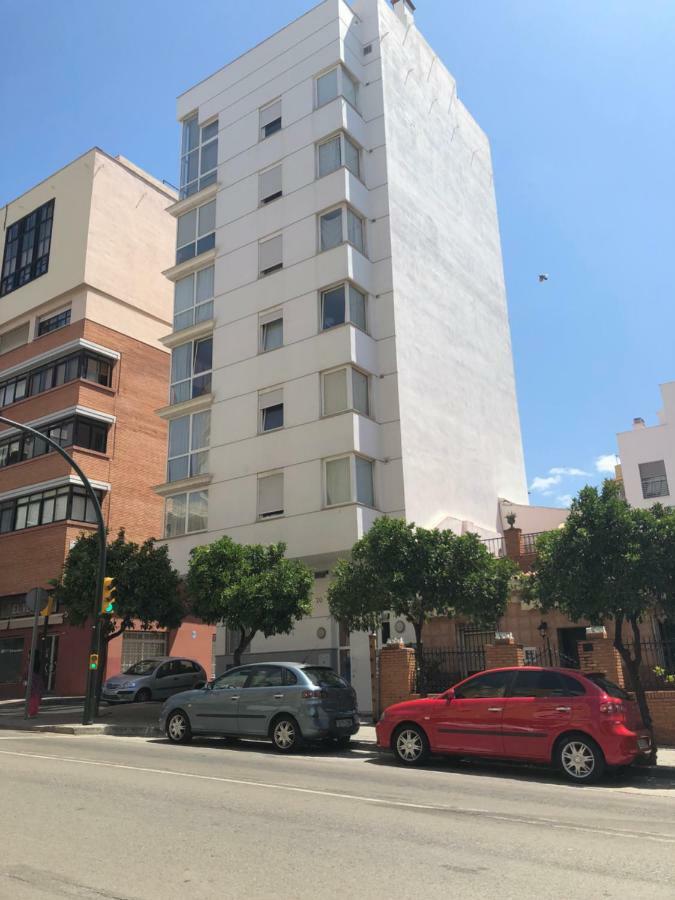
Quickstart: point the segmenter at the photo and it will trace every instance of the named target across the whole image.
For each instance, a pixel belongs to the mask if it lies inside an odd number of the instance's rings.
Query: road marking
[[[448,813],[489,819],[495,821],[531,825],[539,828],[546,826],[553,828],[634,840],[638,838],[660,843],[675,844],[675,836],[656,832],[626,831],[563,823],[556,820],[493,813],[486,809],[418,803],[300,787],[295,785],[239,779],[124,764],[106,761],[4,750],[0,750],[0,755],[73,763],[91,766],[228,784],[342,800],[403,809]]]

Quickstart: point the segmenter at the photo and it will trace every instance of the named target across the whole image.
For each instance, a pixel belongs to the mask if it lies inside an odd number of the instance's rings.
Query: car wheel
[[[189,720],[186,714],[181,710],[177,710],[170,714],[166,724],[166,734],[170,741],[174,743],[188,743],[192,738],[192,734]]]
[[[147,688],[141,688],[135,696],[134,701],[140,703],[149,702],[152,698],[151,691]]]
[[[583,734],[571,734],[563,737],[557,744],[555,759],[559,768],[567,778],[576,783],[590,783],[598,781],[603,775],[605,771],[605,761],[601,749],[595,741]]]
[[[295,719],[290,716],[279,716],[273,723],[271,729],[271,735],[273,746],[278,752],[285,753],[291,753],[299,749],[302,745],[302,735],[299,727]]]
[[[420,727],[411,724],[402,726],[396,731],[393,742],[393,747],[395,758],[400,764],[408,766],[422,765],[428,760],[430,753],[428,740],[425,733]]]

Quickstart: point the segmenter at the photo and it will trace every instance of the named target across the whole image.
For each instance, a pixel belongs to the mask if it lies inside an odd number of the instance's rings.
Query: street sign
[[[26,594],[25,605],[29,611],[34,612],[37,610],[41,610],[46,606],[48,599],[48,593],[45,589],[37,587],[31,590]]]

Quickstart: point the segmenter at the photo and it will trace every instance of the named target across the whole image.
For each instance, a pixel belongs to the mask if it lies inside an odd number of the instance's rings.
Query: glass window
[[[174,302],[174,330],[178,331],[213,317],[214,266],[210,266],[179,280],[175,285]]]
[[[71,316],[71,308],[46,317],[40,317],[38,328],[38,337],[66,326],[70,324]]]
[[[459,699],[488,698],[497,698],[504,697],[513,675],[513,671],[487,673],[477,676],[455,689],[455,696]]]
[[[283,404],[275,404],[277,405],[269,406],[262,410],[262,431],[269,431],[283,427]]]
[[[523,670],[517,671],[510,693],[511,697],[550,697],[563,695],[563,685],[556,672],[544,670]]]
[[[563,692],[563,696],[580,696],[585,695],[586,691],[582,683],[573,677],[562,673],[558,673],[560,679],[562,683]]]
[[[626,691],[602,675],[594,674],[588,674],[584,676],[599,687],[609,696],[616,699],[629,700],[630,696]]]
[[[0,296],[3,296],[46,273],[48,269],[54,211],[54,200],[52,199],[8,227],[5,233],[5,243],[2,269],[0,275]]]
[[[362,253],[364,253],[364,233],[363,220],[350,209],[347,209],[348,240],[351,244]]]
[[[357,327],[366,332],[366,303],[365,294],[350,284],[349,292],[350,321]]]
[[[669,496],[669,489],[664,461],[660,460],[641,464],[639,464],[639,469],[642,488],[643,498],[648,499],[664,496]]]
[[[166,499],[165,510],[165,536],[169,538],[185,534],[186,526],[187,498],[187,494],[177,494]]]
[[[169,442],[167,480],[171,482],[203,474],[208,471],[208,448],[210,437],[210,412],[209,410],[172,420],[169,424]]]
[[[281,668],[276,666],[253,666],[250,671],[250,675],[246,687],[249,688],[272,687],[278,687],[283,685],[283,673]]]
[[[260,134],[261,140],[271,135],[282,129],[282,107],[281,98],[260,109],[259,115],[260,127]]]
[[[342,142],[339,134],[333,138],[319,145],[318,150],[318,172],[320,178],[335,171],[342,166]]]
[[[373,462],[357,455],[355,459],[356,475],[356,501],[370,507],[374,507],[373,472]]]
[[[78,353],[37,368],[21,375],[0,383],[0,407],[18,402],[28,396],[33,396],[80,377],[87,379],[104,386],[111,386],[112,365],[109,360],[87,353]]]
[[[303,674],[309,679],[311,683],[319,687],[340,688],[351,689],[350,686],[344,679],[331,669],[326,667],[313,666],[303,668]]]
[[[212,338],[210,337],[180,345],[172,350],[170,405],[176,404],[209,393],[211,389],[212,347]]]
[[[321,319],[322,329],[328,329],[345,323],[345,285],[341,285],[322,292],[321,297]]]
[[[343,97],[356,108],[358,107],[358,89],[356,80],[342,67],[341,69],[342,79],[342,83],[341,85]]]
[[[263,204],[267,204],[282,196],[282,165],[280,164],[259,174],[260,202]]]
[[[198,118],[196,113],[183,121],[183,130],[181,160],[180,195],[181,199],[195,193],[216,181],[217,171],[218,141],[218,121],[216,120],[200,128],[198,124]]]
[[[365,254],[364,229],[364,221],[349,207],[345,207],[346,218],[343,214],[343,207],[322,214],[319,218],[320,244],[321,251],[329,250],[344,242],[348,242],[361,252]]]
[[[215,247],[215,225],[216,201],[214,200],[178,217],[177,228],[177,240],[176,263],[179,264],[188,260]]]
[[[368,378],[364,373],[352,368],[352,407],[363,415],[369,415],[369,401]]]
[[[344,136],[344,152],[345,164],[348,170],[357,177],[360,178],[360,153],[359,149],[348,137]]]
[[[243,688],[246,684],[251,670],[250,668],[244,668],[229,671],[215,680],[213,684],[213,690],[227,690]]]
[[[0,684],[17,684],[22,680],[23,674],[24,637],[0,638]]]
[[[259,242],[259,269],[260,275],[265,276],[283,267],[283,250],[282,235],[277,235],[273,237]]]
[[[260,477],[258,478],[258,516],[261,518],[266,518],[283,515],[284,511],[283,492],[283,473],[277,473]]]
[[[323,411],[324,415],[332,415],[346,410],[348,406],[347,369],[346,368],[323,374]]]
[[[188,515],[187,528],[188,532],[200,531],[207,529],[208,513],[208,491],[197,491],[188,494]]]
[[[335,99],[338,95],[338,69],[336,68],[317,78],[316,82],[317,88],[317,104],[319,107]]]
[[[325,467],[326,473],[326,502],[328,506],[351,501],[350,476],[350,461],[349,457],[344,457],[338,459],[328,460]]]
[[[322,251],[328,250],[337,246],[343,242],[342,209],[338,208],[322,215],[320,218],[320,246]]]
[[[266,352],[283,346],[283,318],[279,317],[266,322],[262,322],[261,327],[261,351]]]

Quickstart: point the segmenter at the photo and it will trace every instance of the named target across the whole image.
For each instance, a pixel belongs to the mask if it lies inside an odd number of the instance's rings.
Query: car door
[[[175,660],[170,660],[163,663],[159,666],[154,675],[154,683],[152,689],[153,696],[160,699],[165,699],[173,693],[172,686],[178,678],[178,674],[175,668]]]
[[[243,667],[226,672],[198,694],[189,704],[189,710],[193,731],[204,733],[215,733],[233,735],[239,734],[239,703],[242,690],[248,679],[250,672],[250,667]]]
[[[560,674],[552,670],[528,668],[517,671],[504,703],[504,711],[502,723],[505,755],[512,758],[547,761],[550,757],[552,743],[560,733],[570,726],[572,718],[572,700]]]
[[[488,756],[503,756],[502,718],[507,690],[513,676],[513,670],[501,670],[478,674],[454,688],[454,695],[450,701],[443,699],[429,711],[434,748],[444,752]]]
[[[275,714],[282,706],[284,699],[283,671],[281,667],[272,665],[261,664],[252,666],[249,678],[241,693],[239,705],[239,726],[241,733],[253,736],[267,736],[271,720]]]
[[[187,659],[179,659],[175,661],[175,677],[172,689],[173,693],[190,690],[193,686],[196,680],[196,675],[193,662]]]

